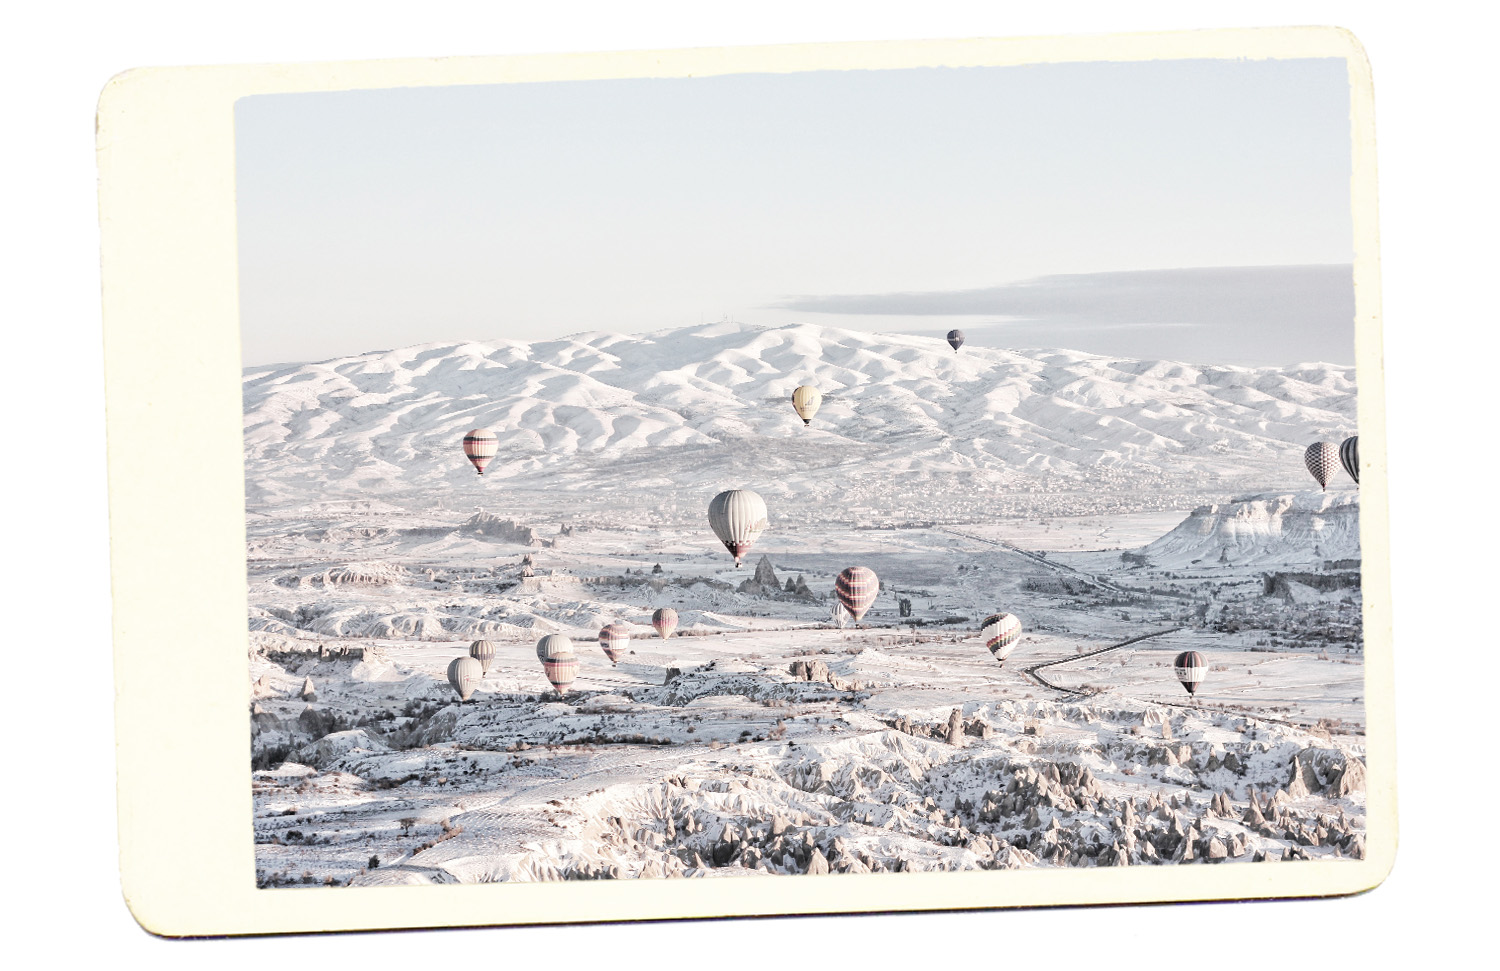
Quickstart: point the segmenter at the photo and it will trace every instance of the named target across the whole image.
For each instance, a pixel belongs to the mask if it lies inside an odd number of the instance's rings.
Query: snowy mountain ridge
[[[956,354],[940,339],[864,333],[804,324],[769,328],[722,323],[636,335],[592,333],[556,340],[435,343],[311,363],[246,368],[243,377],[247,486],[252,503],[295,495],[385,494],[476,485],[459,443],[469,428],[488,427],[499,437],[499,454],[482,480],[491,487],[565,490],[598,487],[680,490],[764,482],[767,489],[833,496],[826,479],[881,488],[1039,489],[1269,491],[1306,487],[1300,451],[1316,439],[1339,440],[1355,431],[1354,368],[1327,364],[1252,368],[1125,360],[1073,351],[966,348]],[[790,408],[791,392],[804,382],[816,385],[826,397],[810,428]]]

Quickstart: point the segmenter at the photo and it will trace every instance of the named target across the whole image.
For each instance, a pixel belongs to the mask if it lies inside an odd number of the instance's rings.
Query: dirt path
[[[1059,659],[1041,662],[1023,669],[1023,673],[1045,687],[1078,697],[1087,696],[1089,692],[1060,686],[1049,681],[1039,673],[1042,669],[1094,657],[1153,638],[1173,633],[1185,629],[1183,625],[1141,635],[1095,650]]]

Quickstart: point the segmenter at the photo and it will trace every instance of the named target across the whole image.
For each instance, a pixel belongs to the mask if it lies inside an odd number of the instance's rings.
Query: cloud
[[[791,297],[775,305],[779,309],[821,314],[910,317],[981,317],[964,328],[969,341],[980,346],[1057,346],[1125,356],[1255,365],[1319,361],[1353,364],[1354,294],[1351,264],[1189,268],[1045,276],[1013,284],[970,290]],[[952,324],[923,326],[914,320],[907,333],[937,333]]]

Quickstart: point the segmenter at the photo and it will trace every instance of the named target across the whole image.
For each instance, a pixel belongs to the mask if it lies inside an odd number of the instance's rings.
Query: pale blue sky
[[[1008,341],[1003,309],[955,316],[945,291],[985,291],[1037,277],[1183,268],[1348,264],[1352,259],[1347,74],[1342,59],[1277,61],[1168,61],[548,83],[257,96],[236,106],[242,317],[246,364],[316,359],[431,340],[552,337],[588,330],[650,331],[723,317],[764,324],[808,321],[868,330],[918,332],[961,326],[992,347]],[[1194,354],[1241,362],[1245,320],[1143,320],[1137,306],[1126,319],[1107,320],[1112,349],[1096,348],[1073,307],[1058,345],[1157,358],[1164,325],[1200,327]],[[1284,362],[1323,359],[1345,341],[1352,362],[1351,291],[1338,272],[1297,279],[1335,281],[1311,297],[1311,322],[1286,329]],[[1047,343],[1050,316],[1025,320],[1026,345]],[[1278,278],[1261,272],[1237,281],[1223,299]],[[932,298],[914,314],[911,295]]]

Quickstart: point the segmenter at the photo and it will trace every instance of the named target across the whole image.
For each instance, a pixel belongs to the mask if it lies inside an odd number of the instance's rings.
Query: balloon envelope
[[[766,505],[758,494],[747,490],[730,490],[719,494],[711,501],[708,512],[709,523],[714,532],[733,556],[737,567],[756,539],[767,528],[768,522]]]
[[[480,662],[484,675],[490,668],[496,653],[495,645],[489,640],[477,640],[471,645],[470,656]]]
[[[477,428],[468,432],[463,440],[464,452],[481,476],[484,472],[485,468],[498,451],[498,438],[487,429]]]
[[[956,352],[966,340],[962,330],[954,329],[949,331],[946,337],[948,342]]]
[[[879,580],[874,571],[862,566],[846,568],[836,578],[835,593],[838,600],[845,607],[856,622],[860,620],[873,604],[879,592]]]
[[[1194,695],[1197,687],[1203,680],[1207,670],[1207,665],[1202,655],[1195,651],[1186,651],[1179,654],[1174,661],[1174,674],[1184,686],[1190,695]]]
[[[1340,447],[1340,458],[1344,468],[1354,481],[1359,484],[1358,436],[1353,436],[1343,441]]]
[[[986,646],[997,660],[1003,664],[1022,634],[1022,628],[1019,619],[1009,613],[997,613],[985,619],[981,627],[981,635],[986,642]]]
[[[454,659],[447,668],[447,676],[450,683],[459,694],[461,701],[467,701],[480,684],[484,673],[481,663],[473,657],[464,656]]]
[[[602,628],[599,633],[598,638],[601,648],[612,663],[616,663],[619,657],[625,653],[630,639],[628,628],[619,623],[612,623]]]
[[[795,390],[792,397],[793,408],[805,424],[809,424],[820,407],[822,396],[818,389],[810,385],[802,385]]]
[[[1340,465],[1339,448],[1330,442],[1316,442],[1306,450],[1304,458],[1306,466],[1315,479],[1326,492],[1326,484]]]
[[[576,678],[579,670],[579,663],[576,656],[570,651],[553,655],[543,662],[544,670],[549,681],[561,696],[566,693]]]
[[[654,612],[652,618],[652,625],[656,630],[659,636],[664,639],[671,637],[678,625],[678,615],[674,608],[659,608]]]
[[[558,634],[549,634],[539,640],[536,648],[538,659],[545,663],[551,656],[563,654],[574,654],[574,647],[572,641],[564,635]]]

